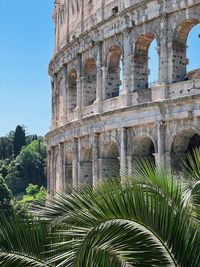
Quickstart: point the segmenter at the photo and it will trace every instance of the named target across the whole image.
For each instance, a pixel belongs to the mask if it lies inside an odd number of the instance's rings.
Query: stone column
[[[98,51],[97,54],[97,79],[96,96],[96,101],[101,101],[102,99],[102,49],[103,43],[104,42],[100,41],[96,43]]]
[[[78,151],[77,166],[78,166],[77,169],[78,171],[77,176],[78,186],[79,186],[85,181],[82,181],[82,175],[81,162],[82,164],[81,159],[81,142],[79,137],[78,140],[78,149],[77,153]]]
[[[157,122],[157,138],[158,148],[158,152],[156,156],[155,154],[156,159],[156,163],[157,167],[165,168],[165,122],[161,120]]]
[[[125,93],[131,92],[131,74],[133,70],[132,69],[132,59],[130,43],[130,31],[129,29],[125,29],[123,32],[124,34],[124,51],[123,70],[123,94],[127,94]]]
[[[159,61],[159,68],[158,83],[161,84],[168,84],[168,20],[167,15],[163,15],[160,24],[160,36],[159,41],[160,39],[160,44],[156,44],[158,45]]]
[[[52,89],[52,129],[54,129],[57,125],[57,79],[56,75],[53,75],[51,83]]]
[[[93,109],[94,113],[101,113],[102,111],[102,102],[103,98],[102,87],[102,83],[103,79],[102,74],[102,49],[103,43],[102,41],[98,41],[96,44],[97,48],[97,70],[96,77],[97,81],[96,86],[96,99],[93,104]]]
[[[55,181],[56,177],[55,176],[55,148],[53,147],[51,147],[51,160],[50,167],[51,165],[50,170],[50,195],[54,195],[56,190],[55,187],[56,186]]]
[[[49,195],[51,191],[51,150],[52,149],[48,148],[47,155],[47,189]]]
[[[106,94],[105,92],[107,84],[106,78],[107,80],[108,67],[104,66],[100,69],[102,69],[102,100],[105,100],[106,98]]]
[[[152,100],[155,101],[160,100],[167,99],[169,94],[169,90],[168,86],[169,80],[169,75],[168,70],[169,66],[168,61],[169,63],[169,56],[168,49],[169,51],[168,42],[168,22],[167,15],[163,15],[160,25],[160,36],[159,41],[161,42],[157,44],[157,49],[159,60],[159,67],[158,80],[158,84],[152,88]]]
[[[78,139],[76,138],[74,138],[73,145],[73,155],[72,172],[73,186],[78,186]]]
[[[77,57],[77,85],[77,105],[75,111],[76,112],[78,117],[79,117],[81,112],[82,106],[82,78],[81,80],[82,72],[82,58],[81,54],[78,54]]]
[[[64,171],[63,173],[64,167],[64,143],[60,143],[58,148],[59,150],[59,155],[58,153],[59,161],[59,169],[57,170],[58,172],[59,181],[58,182],[58,193],[62,193],[64,188],[64,174],[63,176]]]
[[[120,175],[122,182],[125,177],[126,179],[127,173],[127,166],[126,159],[127,143],[127,130],[124,128],[123,127],[120,131]]]
[[[99,164],[98,160],[99,156],[99,136],[96,132],[93,136],[93,186],[96,186],[99,180]]]
[[[67,66],[64,66],[63,69],[63,120],[64,124],[66,121],[66,117],[68,112],[67,99],[68,97],[67,95],[68,91],[67,93],[68,89],[67,91],[68,87],[68,79]]]
[[[61,73],[60,78],[59,85],[59,89],[58,94],[60,106],[59,109],[59,118],[62,124],[65,124],[66,120],[66,87],[67,79],[66,74],[67,76],[66,71],[65,67],[66,68],[65,66],[64,66]]]

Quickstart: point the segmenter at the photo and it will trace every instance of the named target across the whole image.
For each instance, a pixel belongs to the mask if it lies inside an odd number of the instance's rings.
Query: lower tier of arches
[[[95,116],[69,124],[47,134],[46,138],[48,145],[48,185],[49,193],[62,192],[68,185],[80,186],[84,184],[90,184],[94,186],[104,179],[108,179],[115,177],[122,179],[126,175],[131,174],[135,166],[135,162],[141,159],[141,157],[150,159],[154,162],[156,166],[162,166],[175,172],[179,172],[183,166],[183,161],[186,160],[187,154],[192,152],[194,148],[200,147],[200,96],[193,99],[186,99],[174,102],[172,101],[153,106],[147,105],[141,106],[136,109],[132,107],[126,110]]]

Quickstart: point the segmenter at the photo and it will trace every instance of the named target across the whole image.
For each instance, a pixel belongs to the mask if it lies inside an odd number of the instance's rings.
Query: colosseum
[[[116,176],[123,178],[125,172],[130,174],[134,166],[134,162],[141,157],[151,157],[157,166],[164,166],[170,169],[178,169],[182,160],[186,158],[187,152],[200,145],[200,70],[192,71],[187,74],[187,66],[189,62],[187,55],[187,41],[190,30],[200,22],[200,0],[56,0],[53,17],[55,22],[55,49],[53,58],[49,65],[49,71],[52,81],[52,119],[51,130],[46,136],[48,147],[48,186],[50,194],[63,191],[67,185],[72,184],[76,186],[87,183],[95,186],[101,179]],[[157,43],[156,52],[158,59],[158,80],[154,83],[149,83],[149,48],[153,41]]]

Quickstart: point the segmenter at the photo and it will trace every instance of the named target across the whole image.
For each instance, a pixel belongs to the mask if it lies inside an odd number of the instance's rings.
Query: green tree
[[[0,137],[0,160],[5,159],[11,158],[13,154],[13,148],[12,139],[11,141],[9,137]]]
[[[10,200],[11,202],[11,193],[6,184],[2,176],[0,174],[0,211],[5,210],[3,211],[8,211],[11,207]]]
[[[22,147],[26,145],[26,140],[25,131],[22,126],[18,125],[15,130],[14,134],[14,138],[13,143],[14,152],[15,158],[20,152]]]
[[[17,164],[19,164],[21,168],[20,174],[26,183],[26,186],[30,183],[41,185],[46,185],[45,165],[46,161],[47,152],[46,149],[46,145],[45,143],[40,141],[41,140],[35,140],[25,147],[22,148],[20,153],[16,160]]]
[[[34,220],[22,220],[13,218],[0,222],[0,260],[4,267],[11,266],[34,266],[109,267],[116,267],[140,266],[145,267],[162,266],[185,267],[199,267],[200,263],[200,190],[198,178],[186,180],[177,180],[171,175],[161,170],[156,170],[150,163],[140,161],[134,170],[133,178],[125,180],[121,183],[116,180],[104,182],[95,188],[90,187],[69,189],[65,194],[49,198],[46,206],[36,210],[39,217]]]

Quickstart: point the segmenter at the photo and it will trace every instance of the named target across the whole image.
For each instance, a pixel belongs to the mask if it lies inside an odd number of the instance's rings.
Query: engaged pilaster
[[[98,160],[99,156],[99,136],[96,132],[93,136],[93,186],[96,186],[99,180],[99,164]]]
[[[130,31],[129,29],[125,29],[123,32],[124,36],[124,52],[123,69],[123,90],[122,94],[127,94],[125,93],[131,92],[131,73],[133,72],[132,67],[132,58],[131,51],[130,40],[131,34],[130,36]]]
[[[123,127],[120,131],[120,175],[122,182],[127,175],[127,165],[126,158],[127,142],[127,130],[124,128]]]
[[[73,186],[76,186],[74,187],[78,186],[78,140],[76,137],[73,142],[73,157],[72,166],[73,164],[72,168],[72,172]]]
[[[163,120],[156,122],[157,126],[157,138],[158,148],[158,152],[156,156],[155,154],[156,160],[156,165],[161,168],[165,168],[165,121],[161,121]]]
[[[58,148],[59,150],[59,155],[58,153],[59,158],[58,163],[59,161],[59,166],[57,171],[58,173],[58,187],[57,185],[58,193],[59,193],[63,192],[64,188],[64,143],[60,143]]]

